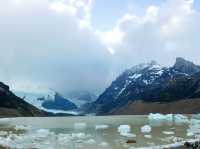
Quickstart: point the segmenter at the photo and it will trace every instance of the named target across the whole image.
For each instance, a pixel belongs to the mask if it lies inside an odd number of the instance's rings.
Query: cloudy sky
[[[73,90],[88,90],[98,94],[104,90],[115,77],[125,69],[137,64],[154,60],[165,66],[172,65],[176,56],[181,56],[200,64],[200,0],[0,0],[0,48],[1,52],[0,57],[0,80],[6,82],[15,90],[33,90],[39,86],[48,87],[63,93]]]

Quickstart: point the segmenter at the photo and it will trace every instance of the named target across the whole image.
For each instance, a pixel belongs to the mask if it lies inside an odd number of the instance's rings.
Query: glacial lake
[[[169,146],[173,146],[180,145],[189,140],[189,141],[200,138],[200,115],[174,115],[170,114],[166,115],[156,114],[151,114],[149,115],[121,116],[96,116],[74,117],[49,117],[17,118],[6,118],[0,119],[0,145],[10,147],[16,149],[27,149],[31,148],[42,149],[134,149],[143,147],[150,148],[163,148]]]

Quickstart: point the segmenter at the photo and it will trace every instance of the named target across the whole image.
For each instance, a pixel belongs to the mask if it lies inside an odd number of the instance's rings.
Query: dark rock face
[[[200,71],[200,66],[196,65],[192,62],[186,60],[182,58],[178,57],[176,60],[176,62],[174,66],[174,69],[178,71],[180,71],[187,74],[192,74],[196,73]]]
[[[52,99],[48,100],[45,100],[42,104],[43,107],[47,109],[60,110],[70,110],[77,109],[77,106],[73,103],[63,97],[57,93],[56,93],[53,100]]]
[[[44,116],[48,113],[46,113],[40,110],[29,104],[22,99],[16,96],[9,90],[9,86],[5,85],[4,83],[0,82],[0,117],[24,116]]]
[[[138,65],[132,68],[127,70],[123,73],[114,81],[112,83],[99,97],[93,104],[88,105],[89,109],[98,113],[99,114],[103,114],[110,113],[113,109],[120,108],[124,106],[128,103],[133,102],[139,100],[146,102],[170,102],[179,100],[183,99],[198,98],[200,97],[200,67],[182,58],[177,58],[174,66],[168,68],[162,67],[154,61],[150,63]]]

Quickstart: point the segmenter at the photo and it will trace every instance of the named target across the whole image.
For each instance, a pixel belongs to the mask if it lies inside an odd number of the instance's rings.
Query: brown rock
[[[125,143],[130,144],[136,143],[136,140],[126,140],[128,141]]]

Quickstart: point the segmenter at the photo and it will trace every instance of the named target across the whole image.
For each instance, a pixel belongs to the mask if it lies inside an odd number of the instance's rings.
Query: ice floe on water
[[[17,125],[13,127],[15,128],[14,129],[18,131],[19,130],[27,130],[31,129],[31,126],[25,125]]]
[[[150,133],[152,129],[150,125],[143,125],[145,126],[141,127],[141,132],[144,133]]]
[[[156,113],[154,114],[152,113],[148,115],[148,117],[149,121],[154,122],[152,121],[160,122],[164,122],[162,121],[168,122],[172,122],[177,124],[188,123],[190,122],[190,118],[189,120],[188,116],[180,114],[162,114]]]
[[[131,133],[131,126],[129,125],[120,125],[118,128],[118,132],[119,132],[121,136],[128,137],[133,138],[131,137],[136,137],[136,134]]]
[[[150,135],[146,135],[148,134],[144,135],[144,137],[149,139],[153,137]]]
[[[121,133],[128,133],[132,130],[131,129],[130,125],[120,125],[118,128],[118,132]]]
[[[96,120],[91,123],[91,118],[88,122],[85,118],[77,118],[76,121],[71,122],[70,118],[70,123],[65,123],[67,127],[62,128],[54,127],[49,128],[46,124],[47,128],[30,126],[23,123],[18,123],[10,129],[6,130],[0,128],[0,145],[7,146],[11,148],[20,149],[32,148],[43,149],[84,149],[142,149],[160,149],[173,147],[183,145],[187,139],[200,139],[200,119],[197,119],[194,117],[179,114],[175,115],[167,114],[168,115],[158,114],[151,114],[148,116],[141,116],[138,122],[138,116],[134,117],[123,117],[119,120],[115,120],[113,116],[114,121],[107,122],[111,119],[109,118],[104,121],[100,121],[96,122]],[[156,122],[164,121],[160,126],[155,126],[150,123],[152,120]],[[165,123],[167,121],[172,121],[173,123],[169,125]],[[2,120],[6,123],[7,120]],[[128,141],[133,143],[127,143]],[[161,145],[163,144],[169,144],[167,145]]]
[[[149,120],[155,120],[160,121],[164,120],[171,121],[173,120],[173,115],[171,114],[165,114],[167,115],[157,113],[153,114],[154,113],[150,113],[148,116]]]
[[[118,132],[123,133],[128,133],[132,130],[131,129],[130,125],[120,125],[118,128]]]
[[[189,118],[187,116],[180,114],[175,114],[174,117],[175,122],[178,123],[189,123]]]
[[[162,133],[166,135],[174,135],[176,133],[172,131],[163,131]]]
[[[108,125],[102,124],[100,125],[95,125],[95,129],[97,130],[108,129],[110,127]]]

